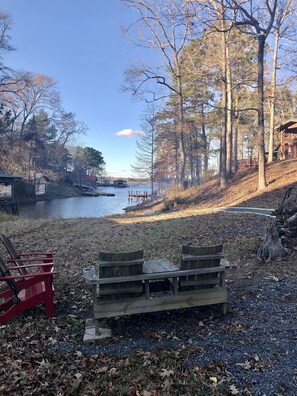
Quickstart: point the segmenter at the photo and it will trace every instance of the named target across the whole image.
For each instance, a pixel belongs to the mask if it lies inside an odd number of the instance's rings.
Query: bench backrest
[[[8,253],[13,260],[21,258],[20,257],[20,253],[19,253],[14,245],[9,238],[5,235],[1,233],[0,234],[0,239],[4,245]],[[22,268],[19,269],[20,274],[24,274],[23,275],[27,273],[26,269]],[[16,265],[18,264],[16,261]]]
[[[223,245],[219,245],[207,246],[186,246],[186,245],[182,247],[182,254],[180,268],[181,270],[209,268],[216,267],[220,267],[220,261],[223,257]],[[207,288],[219,285],[221,281],[220,277],[222,273],[216,272],[213,273],[200,275],[192,275],[185,277],[180,277],[180,286],[181,290],[192,290],[202,288]]]
[[[13,299],[14,303],[18,303],[19,301],[18,295],[19,291],[17,284],[17,282],[13,279],[9,279],[5,280],[8,286],[12,291],[14,296]],[[12,275],[9,269],[6,265],[1,256],[0,257],[0,276],[3,277],[10,276]]]
[[[122,253],[114,252],[99,252],[99,278],[107,278],[127,276],[139,275],[143,273],[143,250]],[[107,300],[128,298],[142,295],[144,293],[143,286],[143,282],[139,280],[134,281],[132,280],[128,282],[112,283],[100,285],[99,292],[100,298]]]
[[[19,253],[16,249],[14,245],[11,241],[6,235],[2,234],[0,234],[0,238],[3,243],[5,246],[8,252],[12,259],[16,259],[20,258],[20,254]]]

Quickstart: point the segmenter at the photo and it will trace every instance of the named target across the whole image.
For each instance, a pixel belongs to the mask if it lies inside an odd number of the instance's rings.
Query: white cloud
[[[128,129],[124,129],[115,133],[115,136],[120,137],[131,138],[135,136],[139,136],[144,134],[143,131],[137,130]]]

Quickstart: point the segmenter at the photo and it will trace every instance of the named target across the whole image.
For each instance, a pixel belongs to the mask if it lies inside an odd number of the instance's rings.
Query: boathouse
[[[18,214],[18,201],[16,200],[15,185],[17,181],[21,180],[21,177],[13,175],[3,172],[0,171],[0,208],[1,208],[13,214]]]
[[[96,187],[97,179],[96,175],[84,175],[82,176],[81,177],[81,183],[85,185],[86,186],[94,188]]]
[[[119,179],[120,180],[114,180],[114,187],[117,188],[123,188],[128,187],[127,182],[127,181]]]

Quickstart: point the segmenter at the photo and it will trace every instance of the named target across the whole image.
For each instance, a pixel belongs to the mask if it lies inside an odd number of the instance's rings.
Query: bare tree
[[[11,25],[11,21],[10,16],[2,12],[0,12],[0,81],[1,85],[4,84],[8,74],[9,68],[4,64],[3,59],[3,55],[8,52],[14,50],[13,46],[10,43],[11,38],[9,34],[10,27]]]
[[[11,87],[8,91],[0,92],[0,96],[5,108],[11,111],[13,122],[12,127],[17,129],[21,137],[22,137],[26,123],[32,115],[41,109],[48,111],[55,112],[59,110],[61,106],[61,101],[59,93],[55,88],[55,81],[50,77],[45,75],[28,72],[15,72],[13,76],[8,81]]]
[[[234,13],[234,25],[240,29],[241,26],[249,26],[249,31],[245,31],[243,32],[253,34],[257,40],[258,46],[257,58],[258,68],[257,88],[258,96],[258,107],[257,111],[258,115],[258,190],[261,191],[265,189],[267,184],[266,180],[265,163],[265,141],[264,118],[264,52],[266,40],[272,29],[275,19],[278,2],[280,0],[260,0],[254,3],[243,0],[229,0],[230,7]]]
[[[145,121],[142,127],[142,131],[139,135],[136,143],[137,147],[136,154],[136,161],[132,168],[135,173],[139,176],[149,178],[151,186],[151,195],[153,196],[154,191],[155,171],[156,147],[156,137],[157,133],[156,126],[156,111],[154,107],[150,106],[145,117]]]
[[[62,109],[54,119],[54,124],[57,129],[57,137],[56,139],[57,143],[63,147],[68,144],[71,139],[79,135],[84,135],[88,129],[85,123],[77,120],[75,113],[71,112],[66,112]]]
[[[221,136],[220,159],[220,168],[221,188],[223,189],[227,188],[227,178],[231,176],[232,166],[232,116],[233,112],[232,97],[232,76],[230,62],[230,56],[229,39],[230,31],[232,27],[226,19],[227,4],[226,0],[211,0],[205,3],[204,7],[201,8],[201,3],[197,0],[187,0],[191,3],[195,13],[196,18],[200,24],[201,15],[206,15],[204,22],[203,22],[209,30],[219,33],[220,53],[218,56],[220,60],[220,71],[221,101]]]
[[[189,39],[191,28],[191,17],[190,4],[176,0],[121,0],[127,5],[133,9],[139,16],[132,22],[127,31],[133,35],[135,44],[144,47],[152,49],[157,49],[162,55],[165,64],[158,68],[151,68],[147,66],[137,67],[133,67],[126,73],[129,84],[129,88],[133,95],[142,97],[151,93],[151,98],[145,100],[156,100],[157,98],[154,88],[149,87],[149,83],[153,82],[164,88],[177,97],[178,109],[178,123],[177,127],[179,134],[179,143],[180,171],[177,177],[179,183],[182,184],[185,178],[187,155],[185,145],[183,79],[180,59],[182,51]],[[140,33],[134,30],[140,27]]]
[[[275,116],[276,96],[277,80],[278,58],[279,49],[280,45],[280,41],[285,38],[292,34],[292,29],[294,26],[294,21],[288,19],[293,15],[295,6],[292,0],[280,0],[278,3],[275,21],[274,32],[274,46],[272,66],[271,94],[270,99],[270,112],[269,135],[269,140],[268,161],[270,164],[273,160],[274,142]]]

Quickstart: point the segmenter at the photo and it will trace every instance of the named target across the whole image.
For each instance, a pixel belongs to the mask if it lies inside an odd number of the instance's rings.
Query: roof
[[[280,125],[277,127],[277,131],[282,132],[292,133],[296,133],[297,135],[297,120],[290,120],[285,123]]]
[[[86,176],[82,176],[82,180],[86,182],[86,181],[89,182],[95,182],[97,181],[97,177],[94,175],[84,175]]]
[[[11,180],[17,179],[21,179],[22,177],[6,173],[7,172],[1,172],[0,170],[0,179]]]

